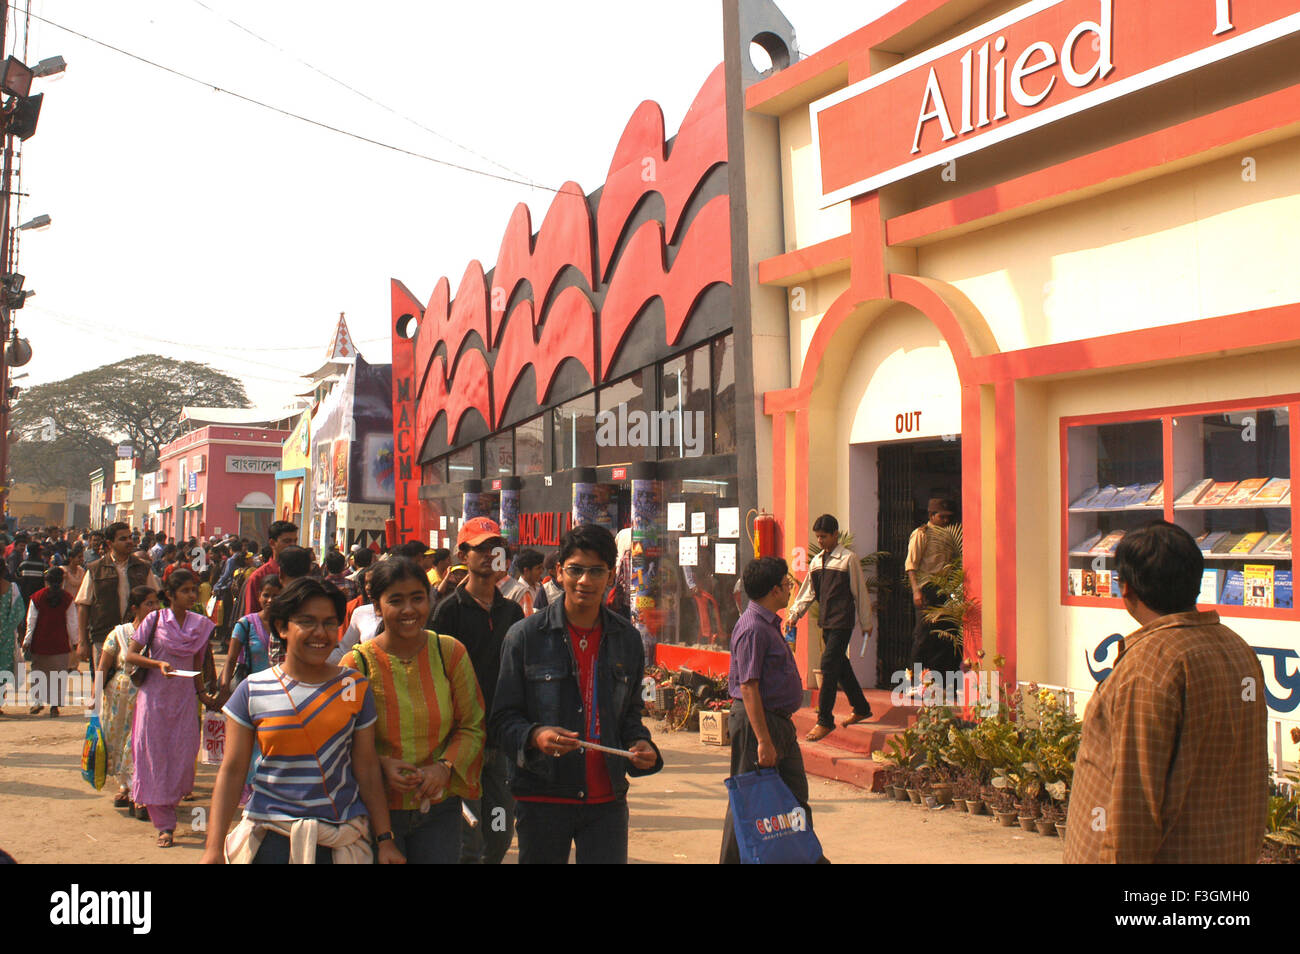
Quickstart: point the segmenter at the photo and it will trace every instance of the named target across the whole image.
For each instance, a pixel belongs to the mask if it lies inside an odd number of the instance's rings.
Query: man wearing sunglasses
[[[504,597],[495,584],[500,566],[504,563],[506,543],[496,522],[482,516],[464,521],[457,536],[458,560],[469,571],[464,581],[439,601],[432,618],[432,631],[457,638],[467,649],[484,697],[485,711],[490,711],[501,663],[502,643],[509,628],[525,616],[519,604]],[[505,755],[490,734],[483,754],[482,799],[466,803],[479,820],[477,828],[466,823],[462,829],[462,863],[500,864],[507,852],[513,836],[514,806],[506,782],[507,768]]]
[[[617,557],[614,536],[602,526],[582,524],[567,532],[561,544],[558,575],[564,596],[511,628],[506,637],[489,727],[489,738],[511,756],[510,789],[515,798],[520,863],[566,863],[575,844],[577,863],[626,863],[628,852],[627,776],[649,775],[662,769],[663,761],[644,724],[641,697],[645,657],[640,636],[630,623],[603,605]],[[617,756],[580,747],[579,739],[621,751]]]

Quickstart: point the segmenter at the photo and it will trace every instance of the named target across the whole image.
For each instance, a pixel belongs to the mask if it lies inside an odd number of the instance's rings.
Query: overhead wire
[[[536,188],[546,189],[522,173],[479,152],[426,125],[418,120],[391,107],[361,90],[338,78],[259,34],[201,0],[191,0],[197,5],[230,24],[251,37],[279,52],[350,92],[461,150],[530,183]]]
[[[537,184],[521,178],[502,175],[426,154],[354,132],[274,105],[270,103],[202,79],[121,48],[31,12],[31,18],[94,44],[188,81],[291,119],[396,153],[475,175],[513,184],[560,194],[566,194],[559,188]]]

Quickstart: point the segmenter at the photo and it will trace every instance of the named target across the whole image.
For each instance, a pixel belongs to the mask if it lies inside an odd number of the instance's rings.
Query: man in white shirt
[[[520,551],[516,559],[518,578],[507,581],[502,587],[502,593],[508,599],[513,600],[523,608],[525,616],[531,615],[537,608],[535,604],[542,587],[544,554],[528,547]]]

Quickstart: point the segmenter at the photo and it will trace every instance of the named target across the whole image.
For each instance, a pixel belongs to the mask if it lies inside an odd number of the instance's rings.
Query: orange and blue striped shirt
[[[421,768],[444,758],[451,764],[451,780],[442,798],[453,795],[474,800],[481,795],[481,776],[485,735],[483,698],[467,649],[455,638],[426,631],[427,643],[409,663],[384,652],[378,638],[356,645],[340,664],[358,670],[369,679],[377,711],[376,748],[379,756],[395,758]],[[388,792],[389,809],[416,810],[420,804],[413,793]]]

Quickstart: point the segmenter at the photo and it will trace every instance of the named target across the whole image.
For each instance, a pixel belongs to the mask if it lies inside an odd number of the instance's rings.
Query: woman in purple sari
[[[158,834],[158,847],[173,846],[177,804],[193,789],[196,757],[200,741],[200,725],[194,701],[196,695],[208,708],[215,709],[218,701],[204,691],[202,674],[211,667],[209,639],[214,623],[192,609],[198,598],[198,579],[192,571],[179,569],[172,572],[165,585],[171,608],[159,610],[144,619],[130,641],[125,661],[148,670],[137,695],[132,744],[135,770],[132,797],[136,804],[145,805]],[[173,676],[176,670],[201,673],[193,677]]]

